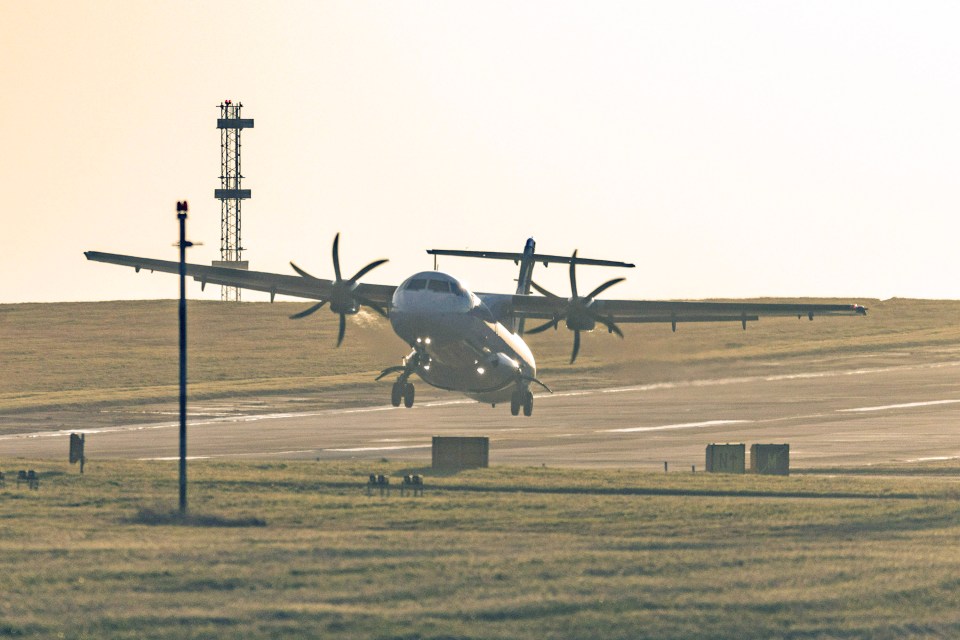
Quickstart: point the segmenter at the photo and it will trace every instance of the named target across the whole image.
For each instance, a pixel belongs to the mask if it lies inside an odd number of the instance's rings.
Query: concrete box
[[[432,440],[432,469],[443,471],[456,471],[474,468],[485,468],[489,466],[489,437],[446,437],[434,436]]]
[[[739,473],[741,474],[745,472],[745,444],[708,444],[706,450],[706,471],[718,473]]]
[[[762,474],[785,475],[789,475],[789,444],[755,444],[751,446],[751,462],[750,469],[752,473]]]

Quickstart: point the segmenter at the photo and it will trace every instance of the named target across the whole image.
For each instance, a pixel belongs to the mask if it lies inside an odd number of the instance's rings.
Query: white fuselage
[[[443,389],[460,392],[479,401],[492,404],[509,401],[518,384],[536,377],[536,367],[532,352],[522,338],[497,321],[480,298],[464,288],[458,280],[443,272],[429,271],[415,274],[402,283],[394,293],[389,318],[395,332],[419,354],[418,376],[430,385]]]

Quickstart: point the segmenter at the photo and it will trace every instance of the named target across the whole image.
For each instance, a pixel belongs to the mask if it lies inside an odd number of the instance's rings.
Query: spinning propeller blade
[[[332,259],[336,278],[333,282],[328,296],[309,308],[289,317],[293,319],[299,319],[312,314],[329,302],[331,311],[339,315],[337,347],[342,344],[346,329],[346,315],[355,313],[360,305],[369,307],[383,317],[387,317],[387,312],[379,305],[366,297],[355,293],[359,280],[369,272],[387,262],[387,258],[373,261],[358,271],[350,280],[343,280],[339,257],[339,242],[340,234],[336,233],[332,248]],[[300,276],[309,280],[320,280],[291,262],[292,267]]]
[[[326,304],[326,301],[324,300],[312,306],[305,310],[295,314],[288,317],[291,319],[299,319],[307,316],[312,314],[321,308]]]
[[[529,335],[542,332],[552,327],[556,330],[561,319],[566,319],[568,328],[574,332],[573,346],[570,363],[574,363],[579,353],[581,342],[580,334],[582,330],[591,330],[596,323],[602,324],[611,332],[622,338],[624,334],[612,319],[601,315],[591,307],[598,295],[626,279],[621,277],[612,279],[598,286],[585,297],[579,297],[576,276],[577,250],[572,255],[569,271],[570,288],[572,294],[561,311],[554,318],[543,324],[526,331]],[[531,286],[544,296],[553,300],[560,300],[561,298],[532,281]]]

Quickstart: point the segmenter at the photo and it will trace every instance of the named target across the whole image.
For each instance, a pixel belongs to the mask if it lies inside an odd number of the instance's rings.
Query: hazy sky
[[[0,302],[176,297],[176,278],[85,261],[84,249],[176,259],[176,200],[190,201],[189,236],[206,244],[191,251],[191,261],[208,263],[219,254],[219,133],[214,126],[222,99],[240,100],[257,127],[243,133],[243,184],[254,192],[243,208],[243,238],[252,269],[290,273],[290,259],[318,276],[331,277],[330,244],[340,230],[342,265],[349,274],[375,258],[391,258],[368,281],[397,284],[413,271],[432,267],[428,247],[519,251],[530,235],[544,252],[633,261],[638,265],[608,296],[646,298],[740,297],[761,295],[960,298],[960,37],[960,2],[683,2],[392,2],[205,2],[1,0],[0,5],[0,135],[0,198],[4,226]],[[512,291],[515,266],[447,258],[440,265],[481,291]],[[534,275],[544,286],[566,294],[565,270],[557,266]],[[617,274],[610,270],[582,268],[579,279],[585,289]]]

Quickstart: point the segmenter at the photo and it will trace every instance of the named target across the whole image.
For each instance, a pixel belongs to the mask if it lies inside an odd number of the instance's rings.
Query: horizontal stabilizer
[[[485,251],[455,250],[430,249],[426,252],[431,255],[438,255],[500,260],[509,260],[518,263],[526,257],[532,257],[534,262],[545,264],[554,263],[586,265],[631,268],[635,267],[635,264],[616,261],[592,259],[577,257],[540,254],[534,254],[530,256],[520,253]]]

